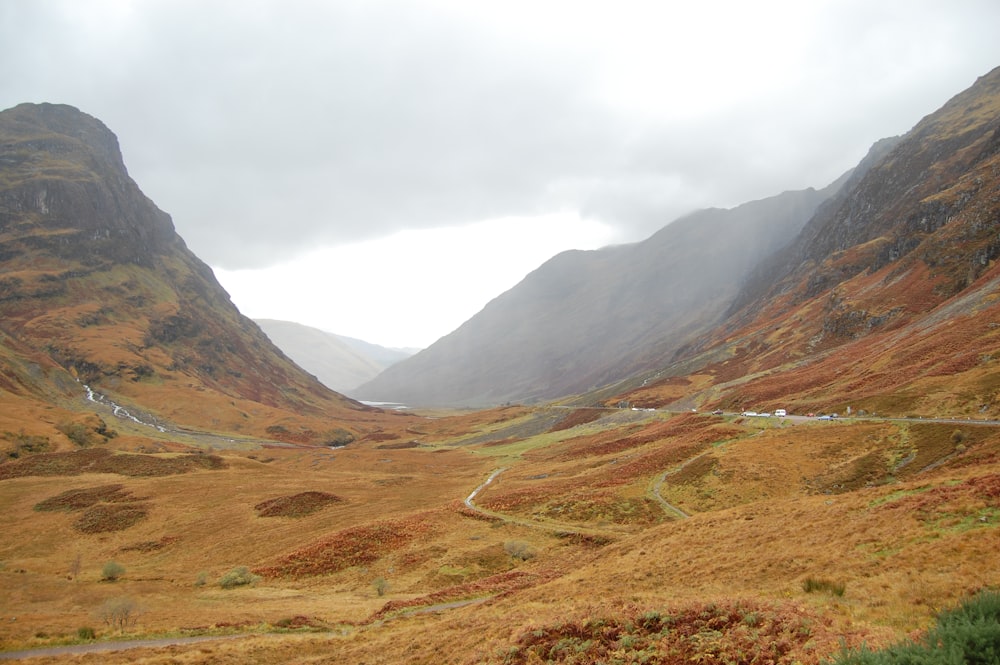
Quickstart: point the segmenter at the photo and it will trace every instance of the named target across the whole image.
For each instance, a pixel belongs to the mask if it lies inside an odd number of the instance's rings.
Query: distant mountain
[[[388,348],[292,322],[268,319],[256,319],[257,323],[268,337],[287,355],[301,367],[312,373],[326,386],[341,393],[347,393],[363,383],[372,379],[387,367],[412,355],[413,351]]]
[[[191,252],[176,233],[170,217],[146,198],[126,171],[115,135],[98,120],[66,105],[23,104],[0,113],[0,398],[2,412],[23,414],[33,403],[75,408],[87,399],[83,385],[159,422],[203,430],[253,433],[260,436],[322,442],[328,430],[365,428],[374,411],[327,388],[290,361],[254,324],[237,310],[208,267]],[[51,427],[58,414],[42,410],[37,421],[20,417],[11,427]]]
[[[1000,416],[1000,125],[1000,67],[924,119],[876,159],[874,164],[819,210],[790,245],[760,265],[734,301],[724,325],[701,337],[676,364],[663,366],[656,380],[608,399],[626,398],[645,405],[721,405],[732,409],[788,407],[801,411],[862,411],[900,415]]]
[[[486,405],[506,402],[550,399],[586,391],[630,375],[660,361],[715,324],[730,305],[745,278],[762,259],[790,242],[817,209],[843,183],[843,179],[824,189],[790,192],[728,210],[706,209],[672,223],[643,242],[591,251],[571,251],[555,256],[456,330],[415,356],[397,364],[353,392],[361,398],[419,405]]]

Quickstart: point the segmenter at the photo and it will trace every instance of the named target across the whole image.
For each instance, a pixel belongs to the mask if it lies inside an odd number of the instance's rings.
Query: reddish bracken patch
[[[123,504],[103,504],[94,506],[83,513],[75,522],[73,526],[78,531],[89,534],[110,532],[124,530],[133,526],[146,517],[148,513],[147,504],[133,503]]]
[[[215,470],[225,468],[226,462],[219,456],[206,454],[193,454],[171,457],[160,457],[142,454],[114,454],[105,448],[91,448],[70,452],[41,453],[0,465],[0,480],[9,478],[33,476],[72,476],[87,473],[112,473],[134,477],[164,476],[190,472],[199,469]]]
[[[674,609],[641,611],[634,607],[603,616],[594,614],[553,624],[531,627],[523,632],[510,648],[502,649],[504,663],[515,665],[539,662],[595,663],[610,662],[633,663],[669,663],[714,662],[790,664],[796,662],[817,663],[822,655],[837,651],[839,637],[827,622],[804,608],[790,603],[775,605],[757,602],[727,602],[694,604]]]
[[[38,511],[86,511],[72,524],[75,529],[83,533],[102,533],[127,529],[145,518],[148,513],[148,504],[142,503],[121,485],[116,484],[68,490],[36,504],[34,508]]]
[[[134,497],[119,484],[114,484],[89,488],[71,489],[44,500],[33,507],[37,511],[82,510],[101,502],[108,503],[119,503],[133,501]]]
[[[576,409],[563,419],[550,428],[549,432],[554,432],[569,429],[573,427],[591,422],[600,418],[603,414],[602,409],[592,408]]]
[[[561,576],[558,572],[549,570],[545,571],[527,572],[514,570],[502,573],[468,583],[454,586],[423,596],[407,600],[389,601],[368,619],[366,624],[389,615],[410,608],[431,606],[486,596],[500,597],[553,580]]]
[[[333,534],[319,541],[286,555],[273,565],[260,567],[253,571],[257,574],[268,578],[314,576],[334,573],[355,566],[369,565],[385,555],[402,548],[417,537],[428,532],[431,527],[425,520],[418,519],[394,520],[346,529]]]
[[[255,509],[259,517],[302,517],[316,512],[330,505],[345,501],[341,497],[328,493],[316,491],[308,491],[293,495],[273,498],[256,504]]]

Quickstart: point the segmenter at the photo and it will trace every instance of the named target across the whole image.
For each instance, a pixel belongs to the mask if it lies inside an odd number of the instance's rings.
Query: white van
[[[774,416],[777,417],[787,417],[787,413],[786,409],[776,409],[774,412]]]

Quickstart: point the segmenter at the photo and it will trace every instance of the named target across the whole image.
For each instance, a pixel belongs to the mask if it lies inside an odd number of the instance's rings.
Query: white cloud
[[[595,249],[614,241],[614,230],[596,221],[579,219],[575,214],[568,212],[542,216],[496,219],[460,227],[403,231],[377,240],[318,249],[291,261],[267,268],[230,271],[215,267],[216,276],[244,314],[256,318],[291,320],[332,332],[391,347],[426,347],[470,318],[492,298],[507,290],[553,255],[567,249]]]
[[[1000,4],[993,0],[816,0],[708,0],[704,2],[521,0],[239,0],[2,0],[0,9],[0,109],[30,100],[69,103],[102,120],[118,135],[129,171],[149,197],[169,214],[190,248],[209,264],[234,272],[276,266],[272,278],[296,275],[283,266],[308,263],[302,254],[324,250],[339,256],[325,265],[349,265],[344,252],[407,230],[450,229],[452,253],[435,260],[458,265],[474,252],[460,228],[502,218],[536,218],[565,211],[573,218],[597,220],[613,231],[615,240],[638,240],[697,207],[730,206],[790,189],[825,186],[857,162],[877,139],[902,133],[1000,62]],[[497,293],[488,270],[465,269],[467,283],[482,282],[475,311]],[[579,220],[527,270],[592,231]],[[379,317],[342,293],[329,309],[351,313],[354,320]],[[318,308],[307,303],[285,317],[300,321]],[[334,283],[338,274],[315,274],[312,283]],[[256,306],[249,296],[238,300],[249,312]],[[304,288],[287,282],[285,294]]]

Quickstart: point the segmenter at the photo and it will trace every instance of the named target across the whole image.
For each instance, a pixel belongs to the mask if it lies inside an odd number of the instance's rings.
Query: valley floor
[[[7,652],[84,642],[98,644],[121,639],[223,636],[228,639],[96,653],[32,654],[31,662],[399,663],[671,662],[749,658],[774,662],[818,662],[846,646],[887,644],[927,627],[936,612],[980,590],[1000,586],[1000,428],[981,423],[768,419],[688,413],[535,409],[514,407],[456,417],[423,419],[396,438],[360,442],[338,449],[305,446],[146,454],[83,448],[0,463],[0,529],[19,536],[0,543],[0,645]],[[123,570],[106,580],[109,561]],[[98,641],[79,639],[92,629]]]

